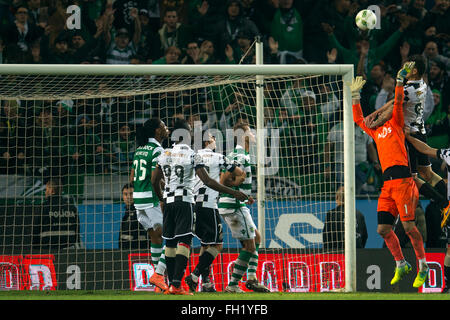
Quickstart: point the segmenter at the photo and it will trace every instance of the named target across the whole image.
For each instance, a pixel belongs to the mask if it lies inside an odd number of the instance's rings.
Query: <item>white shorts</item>
[[[162,228],[163,222],[163,215],[160,207],[156,207],[152,207],[144,209],[137,209],[137,219],[142,226],[143,226],[146,231],[149,229],[155,229],[155,226],[158,226]]]
[[[219,213],[224,220],[231,231],[233,238],[240,240],[245,240],[254,239],[256,235],[256,226],[251,216],[250,211],[248,207],[239,207],[241,208],[231,210],[229,209],[219,209]]]

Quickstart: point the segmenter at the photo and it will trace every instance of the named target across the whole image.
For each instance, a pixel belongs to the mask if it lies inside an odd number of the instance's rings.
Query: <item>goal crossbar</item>
[[[254,65],[77,65],[73,64],[65,65],[50,64],[46,65],[32,64],[5,64],[0,66],[0,77],[21,75],[76,76],[186,76],[212,76],[216,75],[233,76],[262,76],[257,81],[262,81],[265,76],[289,76],[332,75],[341,76],[344,83],[343,88],[344,152],[344,167],[345,175],[344,179],[345,193],[345,275],[346,291],[356,291],[356,256],[355,233],[355,217],[354,144],[354,126],[353,122],[351,94],[347,83],[351,82],[354,70],[353,65],[340,64],[334,65],[327,64],[323,65],[314,64],[302,65],[264,65],[260,64]],[[261,114],[258,122],[262,123],[261,118]],[[5,98],[0,95],[0,99]]]

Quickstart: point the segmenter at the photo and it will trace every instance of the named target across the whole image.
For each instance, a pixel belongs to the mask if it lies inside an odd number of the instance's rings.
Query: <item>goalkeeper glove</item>
[[[399,82],[403,83],[406,77],[411,71],[414,68],[415,62],[406,62],[400,70],[398,71],[396,80]]]
[[[364,85],[366,81],[367,80],[362,80],[364,79],[360,76],[355,77],[357,78],[352,79],[352,83],[349,85],[351,90],[352,98],[353,99],[360,99],[360,91]]]

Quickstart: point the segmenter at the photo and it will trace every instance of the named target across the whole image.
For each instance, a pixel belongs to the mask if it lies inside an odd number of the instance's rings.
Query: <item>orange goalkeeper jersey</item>
[[[371,129],[366,126],[360,104],[353,105],[353,118],[357,125],[373,138],[376,144],[383,173],[388,168],[394,166],[409,166],[408,155],[405,143],[405,136],[403,131],[404,121],[403,109],[402,108],[404,94],[403,87],[396,86],[395,91],[395,97],[392,118],[381,126],[375,129]]]

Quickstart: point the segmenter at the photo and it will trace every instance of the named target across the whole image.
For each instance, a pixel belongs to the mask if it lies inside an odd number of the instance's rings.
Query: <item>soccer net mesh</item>
[[[147,281],[154,271],[150,257],[150,240],[137,221],[127,188],[133,154],[136,147],[135,132],[148,118],[160,117],[170,129],[177,117],[188,119],[194,129],[193,148],[200,149],[207,130],[217,137],[217,152],[227,154],[234,149],[232,133],[233,126],[240,122],[247,122],[257,135],[264,134],[265,176],[256,176],[256,145],[252,145],[249,150],[253,165],[253,196],[257,198],[257,179],[264,179],[265,192],[264,207],[264,242],[259,250],[258,279],[274,291],[309,292],[344,288],[344,212],[326,213],[336,207],[335,194],[343,182],[343,142],[331,148],[328,142],[331,131],[343,141],[342,111],[343,107],[342,76],[264,76],[264,130],[256,129],[256,76],[98,76],[2,75],[0,79],[1,116],[0,121],[1,150],[0,174],[0,289],[16,289],[155,290]],[[211,275],[217,290],[222,292],[229,280],[233,262],[237,257],[240,246],[224,223],[224,248],[213,264]],[[198,260],[199,242],[194,238],[193,250],[186,273],[192,271]],[[249,208],[258,227],[257,202]],[[172,145],[169,139],[163,143],[163,148]]]

